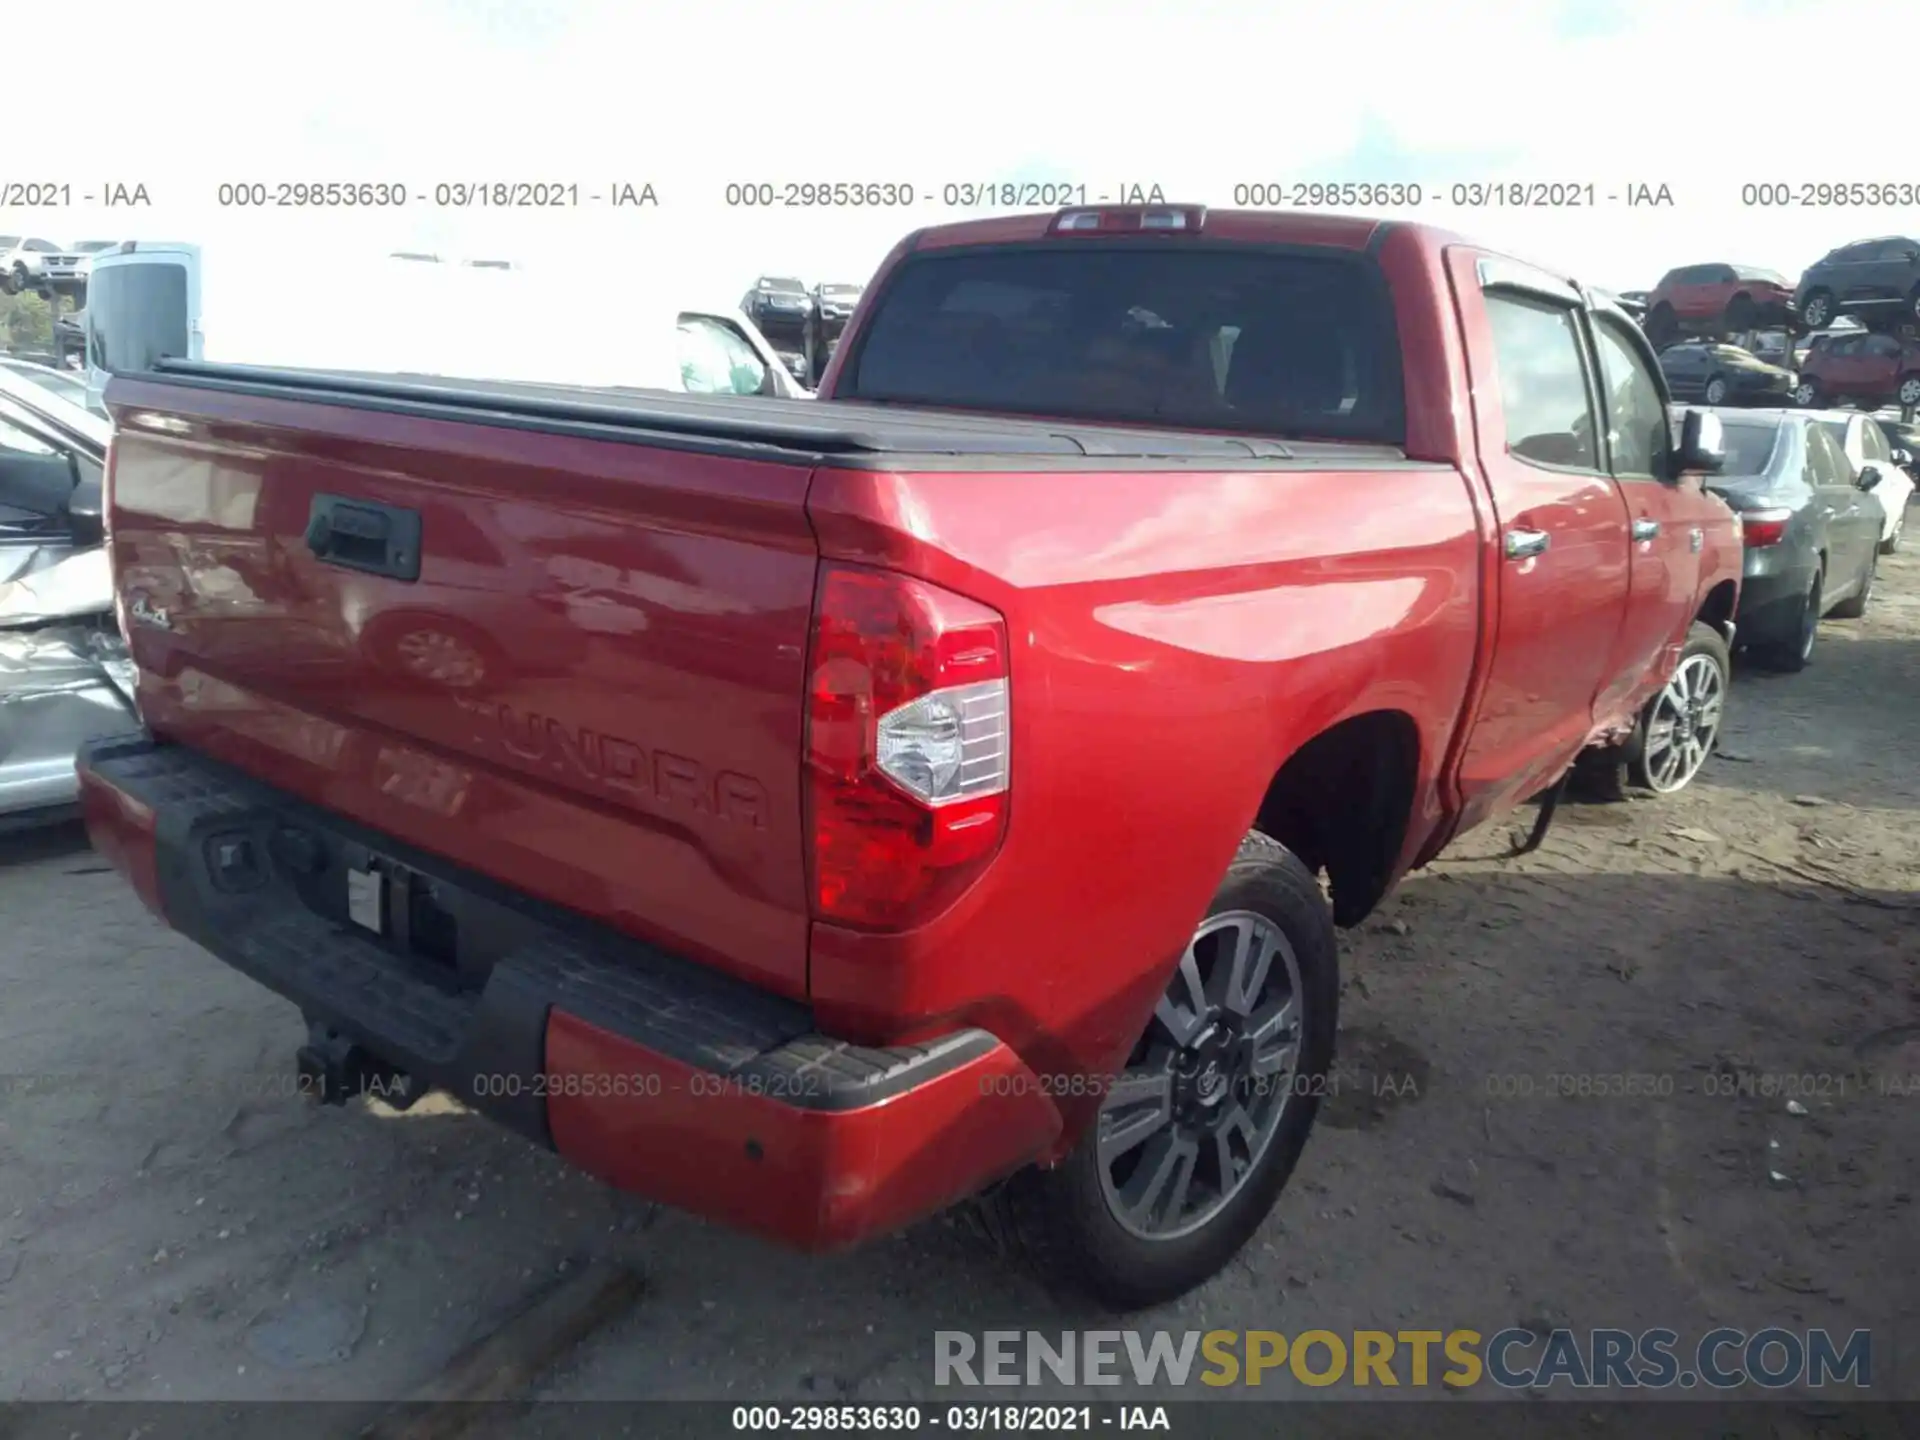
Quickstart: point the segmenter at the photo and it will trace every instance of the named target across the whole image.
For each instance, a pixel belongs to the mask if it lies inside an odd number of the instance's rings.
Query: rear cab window
[[[1330,249],[1142,241],[1050,241],[1032,245],[985,246],[909,257],[888,278],[846,364],[835,398],[1057,419],[1396,445],[1406,443],[1400,347],[1387,285],[1372,258]]]

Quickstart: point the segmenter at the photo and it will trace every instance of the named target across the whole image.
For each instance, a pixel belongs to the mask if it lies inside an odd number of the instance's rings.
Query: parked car
[[[809,384],[817,383],[855,308],[864,287],[856,284],[820,284],[813,289],[806,327],[805,349]]]
[[[33,827],[76,816],[79,789],[74,756],[83,740],[135,728],[132,668],[117,624],[102,531],[102,472],[111,430],[108,423],[8,368],[0,368],[0,832]]]
[[[87,407],[87,393],[84,379],[70,371],[0,355],[0,369],[51,393],[69,404],[83,409]]]
[[[1826,406],[1848,401],[1871,409],[1894,403],[1904,407],[1920,406],[1920,341],[1876,332],[1862,331],[1849,335],[1831,336],[1815,343],[1802,363],[1793,395],[1795,405]]]
[[[1848,316],[1841,316],[1825,328],[1799,333],[1794,342],[1794,369],[1798,367],[1816,346],[1831,340],[1865,333],[1866,329],[1860,322]]]
[[[1741,334],[1769,324],[1790,324],[1793,319],[1793,288],[1786,278],[1774,271],[1717,262],[1685,266],[1669,271],[1647,296],[1645,328],[1658,347],[1688,335],[1723,336]]]
[[[1748,654],[1775,669],[1798,672],[1812,659],[1820,620],[1828,614],[1853,619],[1864,614],[1872,594],[1885,516],[1871,480],[1858,477],[1839,444],[1819,419],[1791,410],[1722,411],[1726,462],[1708,485],[1741,515],[1745,567],[1736,618],[1736,640]]]
[[[9,294],[53,288],[66,288],[84,279],[87,260],[81,255],[64,249],[51,241],[36,237],[0,237],[0,247],[6,247],[8,238],[15,242],[0,253],[0,288]]]
[[[795,277],[761,276],[746,293],[740,307],[777,347],[801,350],[804,345],[804,333],[812,307],[812,297],[802,281]]]
[[[1704,401],[1707,405],[1781,405],[1788,402],[1797,379],[1792,371],[1764,361],[1745,349],[1726,343],[1699,341],[1671,345],[1659,353],[1659,364],[1676,399]]]
[[[1722,721],[1742,554],[1734,514],[1699,483],[1720,461],[1717,415],[1688,415],[1674,444],[1655,355],[1633,322],[1568,280],[1423,227],[1363,218],[1135,206],[999,217],[926,229],[888,256],[813,402],[409,383],[172,361],[113,381],[112,551],[150,734],[91,747],[80,765],[92,837],[165,922],[301,1006],[312,1027],[297,1064],[324,1097],[440,1085],[621,1187],[810,1248],[887,1233],[1011,1175],[990,1200],[1054,1273],[1119,1306],[1163,1302],[1219,1272],[1262,1223],[1302,1152],[1332,1058],[1339,990],[1336,936],[1458,834],[1558,787],[1595,746],[1667,793],[1696,776]],[[293,636],[372,622],[456,565],[507,669],[497,689],[427,692],[368,666],[313,676],[288,660]],[[632,608],[617,646],[577,644],[563,680],[515,680],[583,632],[532,588],[557,566],[603,570]],[[196,553],[216,544],[281,565],[291,582],[216,621]],[[539,543],[539,566],[492,561],[464,536],[496,514]],[[457,814],[389,786],[391,769],[434,765],[466,796]],[[211,516],[187,497],[235,497]]]
[[[1796,303],[1801,319],[1809,328],[1818,329],[1831,323],[1836,316],[1850,314],[1877,325],[1889,322],[1920,322],[1920,241],[1907,236],[1889,236],[1856,241],[1833,250],[1805,271],[1796,289]]]
[[[80,263],[76,268],[76,278],[83,281],[89,277],[94,256],[117,250],[122,242],[103,240],[84,240],[75,242],[68,247],[69,251],[80,258]]]
[[[1889,443],[1892,462],[1920,483],[1920,424],[1877,417],[1875,422]]]
[[[1873,488],[1884,512],[1880,553],[1894,553],[1902,541],[1908,504],[1914,490],[1912,479],[1895,461],[1891,444],[1878,422],[1870,415],[1849,411],[1814,412],[1813,416],[1839,445],[1855,475],[1864,476],[1870,471],[1878,476]]]

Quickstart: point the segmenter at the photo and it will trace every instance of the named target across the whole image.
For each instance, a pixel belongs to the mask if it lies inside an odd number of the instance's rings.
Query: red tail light
[[[1010,721],[1007,632],[1003,618],[991,608],[916,579],[879,570],[833,566],[824,570],[816,598],[807,696],[808,798],[814,912],[821,919],[872,929],[904,929],[944,907],[991,863],[1005,833],[1009,804]]]
[[[1743,543],[1749,548],[1767,547],[1780,543],[1784,537],[1791,518],[1791,512],[1783,509],[1744,512],[1741,516]]]

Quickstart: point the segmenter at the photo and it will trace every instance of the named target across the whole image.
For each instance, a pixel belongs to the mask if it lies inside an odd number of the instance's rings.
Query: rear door
[[[1448,256],[1467,338],[1480,464],[1493,500],[1501,558],[1496,596],[1496,643],[1484,696],[1462,759],[1461,784],[1472,819],[1499,812],[1551,783],[1584,746],[1592,728],[1603,658],[1613,653],[1626,614],[1629,585],[1628,514],[1618,486],[1605,470],[1579,295],[1570,285],[1523,265],[1461,248]]]
[[[1706,525],[1716,502],[1695,479],[1674,477],[1671,431],[1662,395],[1640,347],[1622,323],[1602,313],[1590,316],[1594,347],[1598,357],[1609,467],[1619,486],[1629,519],[1631,589],[1626,615],[1611,652],[1606,682],[1595,700],[1596,719],[1602,724],[1631,717],[1674,668],[1697,606]]]
[[[1851,592],[1879,542],[1884,513],[1877,501],[1869,500],[1858,488],[1858,471],[1846,454],[1844,441],[1834,433],[1837,427],[1844,434],[1846,421],[1812,423],[1808,429],[1808,478],[1827,531],[1826,575],[1822,588],[1828,602]]]

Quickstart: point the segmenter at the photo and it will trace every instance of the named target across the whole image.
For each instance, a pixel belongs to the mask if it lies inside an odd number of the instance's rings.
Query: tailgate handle
[[[421,518],[417,511],[337,495],[317,494],[313,497],[305,538],[311,553],[322,562],[407,581],[415,581],[419,578]]]

